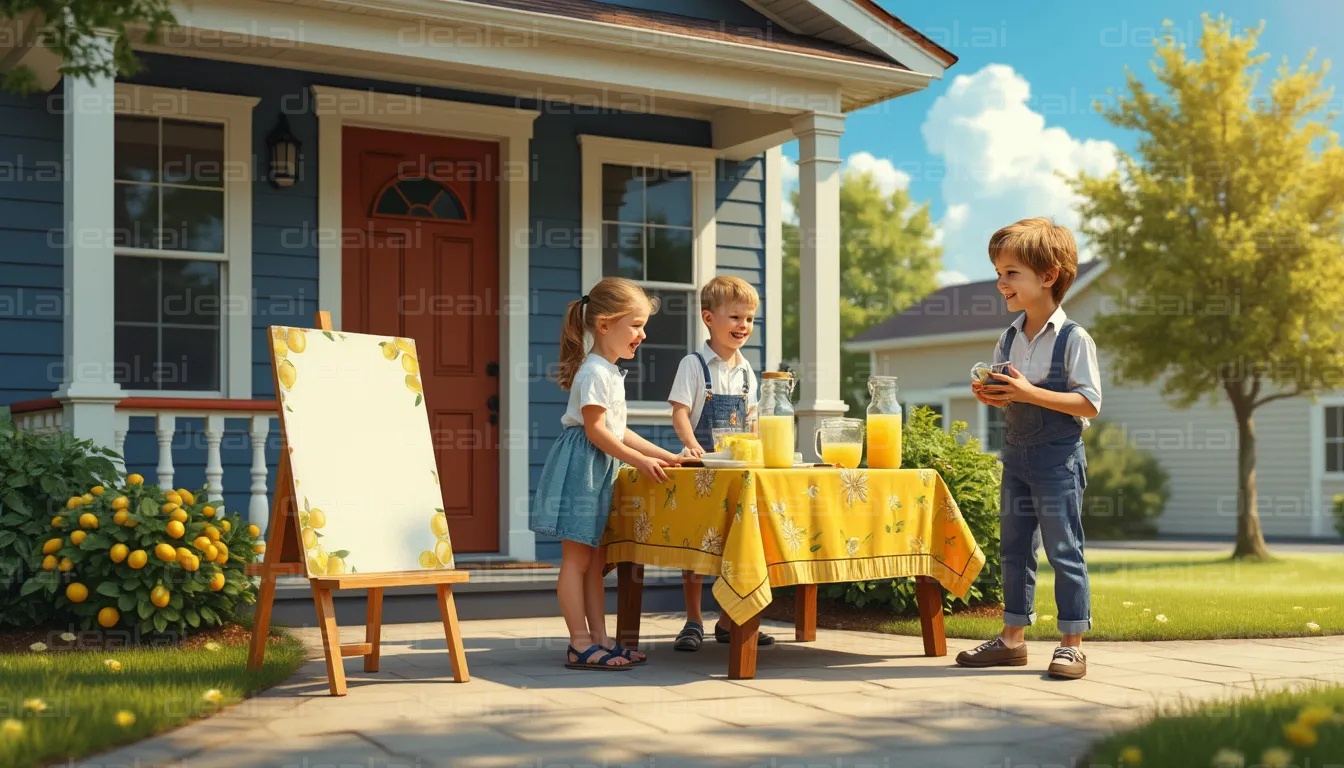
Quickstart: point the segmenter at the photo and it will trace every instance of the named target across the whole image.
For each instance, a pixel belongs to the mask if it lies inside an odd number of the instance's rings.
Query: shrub
[[[1117,424],[1094,420],[1083,434],[1088,464],[1088,482],[1083,501],[1083,524],[1086,537],[1090,539],[1116,539],[1153,537],[1157,532],[1154,520],[1162,513],[1169,494],[1169,475],[1152,455],[1129,444],[1124,429]]]
[[[21,597],[20,588],[32,574],[28,567],[32,550],[48,537],[50,520],[63,506],[65,498],[116,476],[115,453],[94,446],[92,442],[77,440],[66,432],[47,434],[15,429],[9,420],[0,418],[0,630],[41,626],[54,620],[56,612],[52,602]]]
[[[1340,536],[1344,538],[1344,493],[1335,495],[1332,499],[1333,512],[1335,527]]]
[[[967,423],[959,421],[953,422],[949,433],[938,424],[941,416],[924,406],[912,409],[903,431],[902,467],[935,469],[941,475],[986,557],[986,564],[964,599],[955,598],[948,593],[943,594],[945,611],[956,606],[983,602],[1000,603],[1002,599],[1002,586],[999,562],[999,500],[1000,470],[996,458],[981,451],[979,441],[969,435]],[[827,598],[838,599],[861,608],[871,604],[885,606],[898,613],[917,611],[913,579],[884,579],[823,586],[820,593]]]
[[[244,570],[265,547],[255,540],[259,532],[238,515],[227,515],[204,502],[204,491],[163,490],[133,473],[117,486],[96,487],[67,499],[62,510],[50,518],[44,540],[34,546],[29,563],[41,572],[22,586],[21,594],[45,602],[54,602],[63,617],[86,627],[137,629],[140,633],[165,632],[185,633],[195,628],[222,624],[231,619],[238,602],[255,602],[255,592]]]

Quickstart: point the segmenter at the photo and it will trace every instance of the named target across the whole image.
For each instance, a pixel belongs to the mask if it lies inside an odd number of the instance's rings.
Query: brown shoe
[[[1001,637],[997,637],[969,651],[963,651],[957,655],[956,660],[957,665],[970,667],[1013,666],[1022,666],[1028,663],[1028,649],[1025,643],[1013,648],[1008,647],[1003,641]]]
[[[1055,649],[1048,671],[1050,677],[1060,679],[1079,679],[1085,676],[1087,667],[1085,654],[1078,647],[1060,646]]]

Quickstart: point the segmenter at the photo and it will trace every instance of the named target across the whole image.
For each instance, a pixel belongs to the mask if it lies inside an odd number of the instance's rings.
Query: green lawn
[[[1091,577],[1093,628],[1086,636],[1092,640],[1173,640],[1295,636],[1344,633],[1344,589],[1340,588],[1340,574],[1344,572],[1344,555],[1289,555],[1270,562],[1233,561],[1221,554],[1205,552],[1158,552],[1135,550],[1090,550],[1087,556]],[[1053,573],[1042,556],[1038,573],[1036,600],[1037,624],[1027,629],[1027,639],[1044,640],[1057,639]],[[1001,631],[1000,617],[945,616],[947,637],[987,639]],[[907,635],[920,635],[919,619],[901,619],[883,624],[884,631]]]
[[[0,766],[32,766],[92,754],[167,731],[286,679],[304,662],[304,649],[296,637],[286,634],[281,642],[269,644],[263,668],[252,674],[245,669],[247,645],[223,645],[216,649],[160,649],[0,654]],[[120,663],[120,671],[111,670],[104,660],[112,659]],[[130,712],[135,721],[130,724],[121,712]]]
[[[1106,739],[1093,750],[1090,761],[1092,765],[1129,766],[1190,766],[1215,768],[1265,765],[1324,766],[1337,764],[1344,752],[1344,686],[1323,687],[1305,692],[1281,692],[1189,706],[1182,714],[1160,716],[1140,728]],[[1286,762],[1280,762],[1267,750],[1288,750]],[[1304,722],[1287,735],[1283,727],[1297,722],[1306,709]],[[1224,758],[1214,762],[1222,749],[1239,753],[1245,762],[1238,762],[1233,754],[1223,752]]]

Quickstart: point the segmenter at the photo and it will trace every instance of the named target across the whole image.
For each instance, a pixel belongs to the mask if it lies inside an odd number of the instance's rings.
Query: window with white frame
[[[1325,447],[1325,471],[1329,473],[1344,473],[1344,406],[1329,406],[1324,408],[1325,427],[1324,431]]]
[[[985,422],[985,440],[982,449],[988,452],[998,452],[1002,451],[1006,441],[1006,421],[1004,408],[982,405]]]
[[[250,309],[230,324],[227,311],[228,297],[250,295],[250,259],[251,111],[256,99],[121,85],[139,91],[123,103],[155,106],[159,108],[119,113],[115,118],[113,195],[115,264],[113,298],[115,380],[129,391],[229,396],[231,387],[248,390],[249,370],[229,371],[228,361],[250,369]],[[250,398],[250,390],[235,394]]]

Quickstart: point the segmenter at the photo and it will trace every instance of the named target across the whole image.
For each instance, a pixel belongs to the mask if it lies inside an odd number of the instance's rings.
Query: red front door
[[[497,144],[360,128],[343,129],[343,200],[342,327],[346,331],[413,338],[418,352],[423,389],[435,445],[441,487],[455,552],[499,552],[499,337]]]

